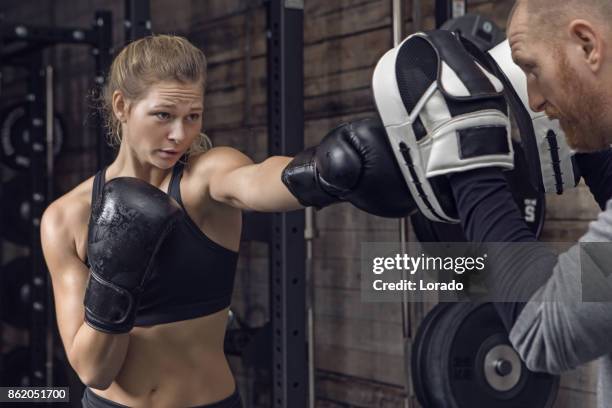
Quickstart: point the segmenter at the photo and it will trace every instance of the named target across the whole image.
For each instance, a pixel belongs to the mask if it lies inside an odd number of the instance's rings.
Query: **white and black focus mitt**
[[[580,178],[574,159],[574,153],[567,144],[564,132],[561,128],[558,120],[550,120],[544,112],[536,112],[530,109],[528,99],[526,74],[513,61],[511,57],[511,49],[507,39],[486,53],[481,52],[477,47],[471,47],[468,40],[463,44],[475,58],[493,72],[504,84],[505,94],[511,113],[515,120],[521,137],[521,142],[526,158],[532,186],[539,191],[561,194],[567,189],[575,187]]]
[[[413,34],[396,47],[388,51],[379,61],[373,74],[373,89],[376,105],[400,168],[419,209],[429,220],[454,223],[459,222],[453,195],[446,175],[458,172],[487,167],[513,168],[513,155],[507,106],[504,99],[502,82],[481,65],[465,50],[456,34],[442,30]]]

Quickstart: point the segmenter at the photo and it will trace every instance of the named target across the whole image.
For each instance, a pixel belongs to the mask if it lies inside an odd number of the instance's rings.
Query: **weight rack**
[[[30,254],[31,263],[29,303],[31,307],[28,319],[31,357],[29,371],[30,386],[51,386],[53,382],[53,330],[54,326],[50,286],[40,243],[40,221],[44,210],[53,198],[53,155],[52,151],[53,123],[53,71],[43,63],[43,51],[49,47],[61,44],[88,45],[95,60],[95,84],[99,93],[105,81],[105,75],[111,63],[112,27],[112,12],[100,10],[95,13],[94,20],[91,28],[55,27],[0,22],[0,60],[3,66],[12,66],[26,69],[28,73],[28,84],[27,93],[24,99],[28,121],[30,167],[29,165],[28,202],[30,210],[28,219],[31,223]],[[96,115],[99,147],[105,145],[104,128]],[[104,162],[103,149],[98,148],[98,162]]]

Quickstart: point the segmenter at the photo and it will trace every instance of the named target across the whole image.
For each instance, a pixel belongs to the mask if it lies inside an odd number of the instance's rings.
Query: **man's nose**
[[[529,107],[535,112],[540,112],[544,110],[546,102],[546,100],[540,91],[536,86],[528,84],[527,88],[528,94]]]

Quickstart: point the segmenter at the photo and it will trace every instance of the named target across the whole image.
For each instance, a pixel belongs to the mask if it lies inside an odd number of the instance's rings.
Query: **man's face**
[[[603,149],[609,146],[612,133],[605,118],[607,100],[605,96],[606,87],[599,83],[581,67],[572,54],[568,54],[569,40],[565,38],[565,33],[558,33],[554,41],[547,41],[538,36],[539,30],[529,26],[525,4],[523,0],[518,6],[508,28],[508,37],[512,51],[512,58],[526,74],[530,108],[535,111],[544,111],[549,117],[559,119],[570,147],[579,151],[591,151]]]

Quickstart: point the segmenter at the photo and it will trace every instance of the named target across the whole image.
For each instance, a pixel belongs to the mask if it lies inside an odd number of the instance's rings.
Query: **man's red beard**
[[[567,56],[563,50],[558,49],[556,53],[559,62],[558,71],[563,98],[557,107],[548,106],[545,111],[548,116],[559,119],[561,126],[565,133],[568,144],[573,149],[584,152],[601,150],[609,147],[612,136],[612,130],[606,126],[605,113],[607,105],[604,94],[604,90],[582,81],[575,69],[570,66]]]

